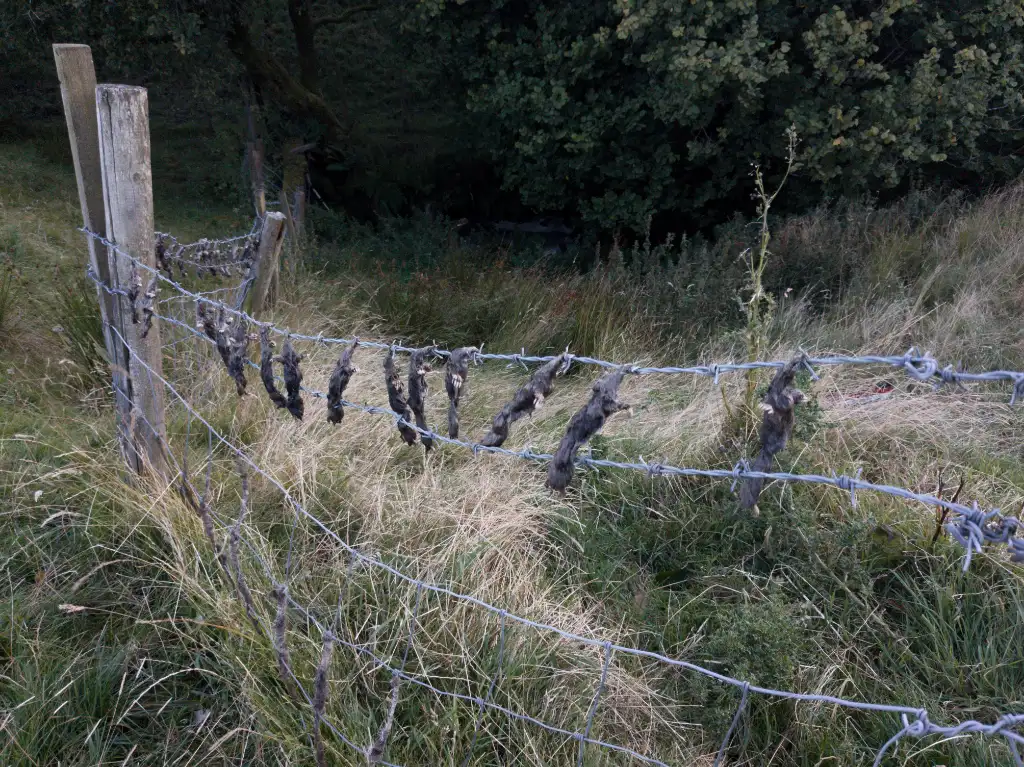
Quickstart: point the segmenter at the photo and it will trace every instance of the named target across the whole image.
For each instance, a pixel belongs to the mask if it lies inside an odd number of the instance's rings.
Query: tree
[[[268,151],[275,166],[288,146],[305,145],[319,175],[318,191],[368,218],[381,208],[399,209],[416,197],[430,192],[437,160],[451,144],[451,124],[457,109],[449,102],[450,94],[436,85],[434,55],[421,39],[406,36],[401,27],[410,6],[400,0],[228,0],[166,0],[119,0],[115,3],[80,0],[35,0],[31,3],[0,3],[0,58],[5,77],[0,78],[0,119],[59,114],[59,100],[49,45],[58,40],[91,44],[101,78],[148,86],[152,89],[151,109],[173,113],[176,119],[203,120],[213,111],[244,125],[242,105],[252,84],[267,126]]]
[[[904,187],[911,179],[997,182],[1011,177],[1023,168],[1024,7],[1016,0],[969,0],[940,2],[835,0],[589,0],[567,3],[556,0],[419,0],[424,28],[447,47],[453,71],[463,81],[469,108],[489,125],[493,161],[500,166],[505,184],[535,208],[571,209],[599,228],[640,227],[651,214],[686,218],[687,223],[724,219],[747,196],[749,163],[756,158],[763,163],[784,157],[786,127],[794,125],[803,142],[799,162],[804,202],[825,193],[860,194]]]

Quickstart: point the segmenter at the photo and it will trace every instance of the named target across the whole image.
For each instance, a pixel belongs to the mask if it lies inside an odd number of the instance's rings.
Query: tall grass
[[[927,707],[934,720],[983,719],[1024,707],[1020,648],[1024,602],[1020,570],[994,551],[961,573],[958,547],[942,536],[934,546],[932,511],[861,493],[856,508],[841,494],[815,487],[769,487],[756,517],[740,510],[726,485],[607,471],[584,473],[563,499],[545,492],[543,472],[531,464],[441,448],[430,455],[402,446],[389,419],[349,411],[339,428],[327,423],[321,402],[309,401],[302,423],[272,408],[254,385],[241,401],[210,352],[166,356],[165,371],[185,397],[342,539],[416,577],[440,583],[566,631],[662,652],[768,686]],[[40,397],[28,375],[0,391],[0,490],[9,532],[3,555],[13,606],[2,615],[1,740],[10,763],[309,764],[309,708],[291,700],[277,677],[271,644],[249,624],[190,510],[170,488],[123,482],[109,412],[91,413],[71,398]],[[571,350],[627,361],[677,362],[745,357],[740,253],[754,230],[739,226],[712,244],[683,240],[618,249],[586,275],[461,243],[421,222],[415,231],[432,257],[412,270],[387,258],[400,230],[339,245],[320,240],[318,269],[288,286],[273,320],[295,329],[535,352]],[[782,358],[796,350],[901,353],[911,344],[974,367],[1023,367],[1022,308],[1024,189],[1010,189],[969,206],[961,200],[912,202],[885,211],[853,206],[778,223],[764,280],[777,302],[763,353]],[[964,480],[963,497],[1013,510],[1024,502],[1020,410],[1009,410],[1006,391],[926,392],[889,370],[836,369],[801,384],[812,397],[782,458],[786,470],[847,473],[928,491]],[[270,481],[255,477],[245,536],[271,568],[270,578],[247,551],[242,558],[265,624],[274,616],[267,594],[291,554],[290,593],[329,621],[345,592],[338,633],[388,660],[402,658],[415,597],[413,589],[375,568],[354,568],[337,542],[294,514]],[[704,678],[614,656],[591,734],[676,764],[710,765],[738,701],[735,693]],[[644,376],[622,387],[635,414],[614,417],[590,447],[599,456],[729,467],[739,458],[722,402],[742,402],[745,381]],[[754,698],[735,740],[729,763],[778,765],[863,764],[900,725],[894,718]],[[601,671],[601,651],[512,626],[494,702],[573,731],[583,727]],[[447,691],[483,696],[497,668],[498,617],[432,593],[420,605],[407,671]],[[386,758],[397,764],[459,765],[473,737],[478,708],[404,685]],[[354,743],[370,743],[387,711],[390,676],[364,657],[340,648],[333,655],[328,716]],[[471,765],[575,764],[578,744],[493,712],[486,714]],[[566,375],[533,418],[517,422],[508,446],[550,450],[587,394],[594,370]],[[461,419],[466,437],[478,437],[526,374],[491,363],[471,368]],[[1010,759],[1000,740],[964,739],[902,746],[893,764],[1002,764]],[[213,451],[211,502],[221,540],[238,509],[239,481],[228,452]],[[170,398],[168,421],[175,456],[187,449],[194,482],[206,471],[206,436]],[[320,633],[292,614],[287,637],[297,675],[309,687],[320,653]],[[386,403],[379,353],[359,348],[349,398]],[[306,385],[323,391],[338,350],[309,344],[303,368]],[[429,423],[443,424],[445,404],[438,376],[431,376]],[[325,733],[330,763],[361,764],[362,758]],[[584,764],[627,764],[626,760],[588,747]],[[896,385],[887,399],[865,401],[881,380]]]
[[[59,322],[59,333],[64,349],[73,365],[72,375],[82,385],[90,389],[109,386],[108,373],[110,364],[105,349],[102,321],[98,305],[95,286],[84,278],[73,278],[60,281],[54,295],[56,317]]]

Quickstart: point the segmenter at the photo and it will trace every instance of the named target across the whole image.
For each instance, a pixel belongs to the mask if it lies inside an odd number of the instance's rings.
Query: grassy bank
[[[567,631],[657,651],[766,686],[927,708],[934,721],[990,720],[1007,711],[1024,711],[1022,571],[995,550],[961,572],[961,548],[936,532],[934,511],[862,493],[855,508],[843,494],[814,487],[770,487],[754,513],[741,510],[726,484],[605,471],[579,474],[565,499],[550,495],[537,465],[450,449],[405,448],[388,418],[349,411],[338,428],[326,423],[323,402],[309,400],[303,423],[271,408],[253,375],[241,401],[210,353],[179,343],[165,360],[165,371],[186,398],[342,539],[415,575]],[[0,738],[9,764],[311,764],[308,706],[292,701],[277,676],[272,647],[248,622],[190,510],[168,487],[129,487],[121,476],[108,401],[89,360],[89,288],[79,284],[83,260],[73,179],[66,165],[26,144],[0,146],[0,241],[13,266],[15,287],[3,307],[0,469],[10,607],[1,616]],[[372,233],[345,223],[322,224],[307,271],[286,287],[274,321],[297,330],[537,353],[563,350],[632,362],[721,361],[745,356],[736,298],[744,282],[737,256],[752,234],[740,225],[711,244],[687,241],[628,252],[583,275],[460,241],[437,222],[420,221]],[[768,334],[775,359],[796,351],[900,354],[912,345],[971,368],[1024,369],[1024,190],[1018,187],[971,204],[919,195],[887,211],[851,206],[779,224],[768,276],[779,301]],[[798,472],[847,473],[928,493],[936,489],[1013,512],[1024,502],[1024,410],[1008,408],[1006,388],[933,391],[889,370],[835,368],[800,383],[810,396],[780,466]],[[402,658],[416,591],[384,572],[350,565],[342,546],[306,520],[293,527],[293,512],[269,481],[254,476],[248,534],[273,579],[246,553],[250,585],[262,596],[283,573],[291,549],[290,593],[328,620],[348,582],[340,634],[387,660]],[[596,456],[728,468],[751,449],[754,434],[727,416],[742,399],[744,380],[647,376],[628,380],[621,393],[635,411],[614,417],[591,446]],[[738,699],[736,693],[696,675],[616,655],[591,735],[676,764],[711,764]],[[898,727],[896,718],[754,698],[735,738],[731,764],[863,764]],[[602,651],[509,625],[494,703],[569,730],[582,729],[601,673]],[[407,670],[443,690],[483,696],[497,668],[498,618],[448,598],[421,597]],[[460,765],[473,739],[477,707],[406,684],[385,759],[403,765]],[[355,744],[368,744],[384,720],[391,678],[363,656],[339,647],[333,656],[328,716]],[[578,743],[493,712],[486,714],[470,764],[575,764]],[[158,186],[157,226],[188,238],[243,230],[248,212],[182,203],[187,168]],[[595,371],[575,368],[533,418],[517,422],[508,446],[550,451],[587,395]],[[465,435],[478,438],[526,373],[490,362],[471,370],[461,418]],[[907,740],[891,764],[1008,764],[1003,741],[966,737],[943,743]],[[217,448],[210,469],[219,534],[238,511],[239,483],[230,454]],[[168,427],[178,459],[188,450],[193,481],[202,484],[207,435],[172,404]],[[321,633],[292,616],[288,637],[294,671],[309,687],[320,652]],[[363,349],[347,393],[355,401],[382,405],[381,354]],[[338,349],[299,343],[306,385],[324,391]],[[446,408],[440,375],[432,374],[428,420],[439,428]],[[327,735],[331,763],[360,764],[366,759]],[[629,759],[589,747],[585,765],[627,764]],[[866,398],[881,382],[895,387],[885,399]],[[269,624],[274,607],[260,595],[259,614]]]

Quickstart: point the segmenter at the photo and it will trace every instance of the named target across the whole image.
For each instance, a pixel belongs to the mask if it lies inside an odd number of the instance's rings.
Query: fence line
[[[692,671],[741,690],[741,701],[718,754],[717,764],[727,749],[730,737],[751,693],[798,702],[826,703],[849,709],[899,715],[902,726],[876,753],[873,765],[879,767],[886,754],[905,737],[922,738],[936,736],[950,738],[972,733],[1004,738],[1017,766],[1024,767],[1019,748],[1024,742],[1024,735],[1016,730],[1024,723],[1024,714],[1004,714],[990,724],[969,720],[946,726],[931,722],[927,710],[908,706],[872,703],[819,694],[801,693],[757,686],[698,665],[653,652],[583,636],[513,614],[475,597],[415,578],[351,546],[294,498],[287,489],[205,419],[171,383],[154,370],[129,347],[130,352],[147,371],[152,385],[160,384],[178,400],[189,414],[190,426],[193,419],[205,426],[211,438],[215,438],[234,455],[273,485],[298,515],[302,515],[344,549],[353,562],[358,560],[394,576],[416,588],[418,596],[424,589],[478,607],[501,617],[503,626],[509,620],[567,640],[604,649],[606,661],[602,669],[602,684],[612,652],[650,659],[674,667]],[[446,691],[395,668],[363,646],[334,636],[334,640],[391,671],[393,680],[402,679],[442,696],[466,701],[577,740],[582,746],[587,743],[629,755],[646,763],[669,767],[665,763],[624,747],[590,738],[588,734],[599,694],[595,694],[585,733],[565,730],[475,696]],[[390,764],[370,756],[374,745],[362,748],[351,741],[325,718],[320,719],[347,746],[368,757],[373,763]],[[326,635],[325,624],[287,593],[287,602]],[[281,585],[273,575],[273,570],[248,540],[247,545],[277,588]],[[289,665],[285,670],[294,680],[311,709],[315,704]],[[398,688],[393,684],[392,717]],[[165,450],[171,454],[169,443],[164,439]],[[414,619],[410,628],[410,644],[415,624]],[[267,630],[269,640],[274,643],[274,636]],[[257,620],[258,627],[263,627],[263,621]]]
[[[850,493],[851,504],[856,506],[856,491],[871,491],[940,508],[957,516],[944,527],[965,550],[963,569],[967,571],[975,553],[981,553],[984,543],[1007,544],[1013,562],[1024,562],[1024,539],[1013,536],[1019,530],[1024,530],[1024,524],[1016,517],[1003,515],[999,509],[981,510],[976,502],[970,506],[900,487],[870,482],[857,476],[804,474],[753,470],[746,459],[741,460],[731,469],[704,469],[644,461],[624,462],[578,455],[574,463],[590,468],[605,468],[645,472],[651,477],[670,476],[731,479],[733,489],[744,479],[760,479],[793,483],[806,483],[830,486]],[[544,463],[552,461],[552,454],[534,452],[530,449],[513,450],[450,437],[422,427],[387,408],[341,399],[340,405],[371,414],[385,416],[429,439],[470,450],[475,455],[484,452]],[[215,346],[214,341],[191,325],[172,317],[154,315]],[[317,399],[327,400],[328,393],[301,385],[302,391]],[[246,359],[246,365],[259,372],[260,366]],[[90,274],[91,278],[103,287],[95,276]]]
[[[496,711],[508,717],[576,740],[579,744],[577,767],[582,765],[586,746],[618,752],[647,763],[667,767],[666,763],[619,745],[604,742],[591,737],[592,728],[613,658],[617,654],[644,658],[673,667],[697,673],[741,691],[739,704],[717,752],[715,767],[719,766],[728,750],[730,741],[746,709],[750,693],[799,702],[826,703],[854,710],[878,712],[899,717],[898,729],[877,751],[874,760],[876,766],[906,737],[921,738],[938,736],[950,738],[969,733],[1003,737],[1017,767],[1024,767],[1018,746],[1024,744],[1024,737],[1019,730],[1024,721],[1024,714],[1004,714],[988,725],[971,719],[952,726],[940,726],[931,722],[925,710],[912,707],[867,703],[830,696],[799,693],[758,687],[701,666],[655,653],[573,634],[508,612],[474,597],[414,578],[347,543],[292,496],[284,486],[252,460],[245,452],[213,427],[161,373],[159,344],[153,339],[160,334],[158,325],[148,347],[139,340],[131,324],[126,325],[113,314],[114,320],[104,314],[105,330],[111,339],[116,336],[127,346],[127,361],[120,352],[116,354],[112,343],[107,345],[113,365],[131,362],[128,379],[121,373],[115,373],[114,389],[119,401],[130,405],[132,418],[141,420],[156,438],[157,449],[146,454],[154,463],[163,461],[163,453],[174,464],[189,492],[195,493],[187,467],[187,452],[179,465],[164,430],[162,394],[167,390],[179,401],[189,414],[187,430],[190,437],[194,418],[207,428],[208,455],[206,492],[200,496],[200,512],[209,499],[210,473],[212,469],[214,438],[237,458],[243,487],[243,497],[237,522],[227,523],[235,555],[240,543],[262,567],[273,589],[277,605],[272,624],[268,626],[264,615],[248,610],[256,629],[266,634],[277,655],[280,675],[288,688],[293,684],[313,715],[314,736],[311,742],[319,767],[325,766],[319,737],[321,721],[347,747],[362,755],[371,763],[393,764],[383,760],[403,681],[420,686],[439,696],[465,701],[477,707],[476,727],[463,764],[468,764],[475,746],[485,711]],[[293,546],[299,523],[304,522],[323,532],[345,550],[349,557],[349,574],[344,583],[346,600],[354,564],[358,561],[366,563],[377,571],[388,573],[416,589],[416,604],[410,616],[407,644],[400,665],[396,666],[373,653],[370,648],[336,635],[326,619],[318,618],[313,609],[304,606],[287,591],[292,578]],[[241,310],[250,285],[258,295],[251,311],[259,315],[272,280],[276,279],[276,270],[265,271],[255,283],[249,278],[235,289],[234,307],[212,297],[222,295],[225,289],[193,293],[174,281],[171,266],[176,264],[184,279],[186,266],[195,269],[197,274],[222,274],[230,277],[236,270],[248,278],[246,267],[251,267],[256,256],[253,245],[257,239],[264,239],[263,245],[273,242],[280,245],[261,225],[280,214],[269,213],[263,220],[264,206],[258,202],[258,215],[249,233],[219,240],[204,239],[193,243],[182,243],[172,235],[152,231],[151,180],[126,178],[117,180],[126,194],[141,191],[146,199],[145,220],[130,230],[145,233],[131,243],[136,252],[151,258],[154,254],[147,248],[156,247],[160,258],[156,269],[124,252],[113,242],[82,228],[93,240],[91,250],[95,256],[96,241],[105,244],[124,261],[111,259],[121,267],[132,265],[130,274],[121,273],[113,282],[123,287],[136,284],[139,268],[153,273],[152,286],[161,281],[174,287],[178,295],[158,304],[167,310],[161,315],[151,303],[141,306],[148,323],[153,316],[188,331],[172,342],[172,346],[190,340],[193,334],[217,344],[187,321],[169,315],[180,306],[174,299],[191,299],[200,305],[211,306],[290,339],[329,344],[351,344],[352,339],[294,334],[273,325],[259,322]],[[583,728],[576,733],[495,704],[491,698],[503,670],[506,625],[508,621],[543,633],[580,643],[603,651],[600,678],[589,704]],[[416,637],[420,599],[424,592],[446,595],[458,602],[484,610],[487,614],[499,616],[501,621],[498,668],[491,680],[485,698],[440,689],[427,680],[405,672],[405,664]],[[1021,524],[1018,519],[1002,516],[997,510],[982,512],[976,505],[969,507],[900,488],[866,482],[859,478],[792,474],[784,472],[754,472],[742,461],[731,469],[694,469],[649,463],[640,458],[639,462],[623,463],[584,456],[575,460],[579,464],[592,467],[642,471],[651,476],[699,476],[720,479],[732,479],[734,485],[743,479],[758,478],[829,485],[851,493],[851,502],[856,503],[855,490],[870,490],[940,507],[955,515],[946,528],[966,549],[964,567],[969,566],[972,557],[987,542],[1007,543],[1015,560],[1024,559],[1024,542],[1014,537]],[[329,691],[325,675],[329,659],[329,649],[335,642],[351,649],[361,657],[368,658],[391,673],[391,696],[379,734],[365,747],[356,744],[324,716],[324,699]],[[815,367],[842,365],[883,365],[904,370],[912,379],[937,385],[994,382],[1011,382],[1011,404],[1024,399],[1024,372],[1000,370],[973,373],[940,366],[935,360],[913,349],[901,356],[846,356],[812,357],[803,354],[799,359],[812,376],[816,377]],[[241,526],[247,510],[248,470],[242,466],[250,467],[282,493],[294,516],[282,578],[275,576],[275,569],[261,555],[259,549],[250,539],[251,528]],[[308,623],[319,629],[323,638],[323,649],[313,698],[290,665],[287,644],[287,620],[291,611],[305,616]],[[786,365],[786,361],[760,361],[692,366],[644,367],[633,364],[626,365],[594,357],[567,355],[569,361],[637,375],[660,374],[679,375],[686,374],[713,378],[717,384],[720,374],[746,370],[777,370]],[[78,123],[88,126],[96,117],[95,103],[91,103],[96,91],[90,56],[79,57],[75,65],[63,67],[66,72],[87,73],[91,81],[74,89],[74,99],[65,97],[65,108],[73,147],[95,150],[95,131],[88,141],[80,140],[75,128]],[[551,461],[551,455],[535,453],[529,449],[514,451],[450,438],[413,423],[385,408],[342,401],[340,405],[377,415],[384,415],[403,425],[421,437],[471,450],[476,455],[483,451],[534,461]],[[86,228],[103,221],[103,207],[99,206],[99,216],[88,203],[93,197],[100,200],[100,175],[105,188],[109,179],[105,156],[102,169],[93,162],[82,172],[76,151],[76,175],[79,181]],[[124,133],[127,140],[104,143],[104,149],[112,154],[130,150],[144,157],[147,165],[149,157],[148,122],[144,119],[137,125],[146,128],[136,136]],[[550,362],[557,357],[527,355],[524,348],[520,354],[474,353],[474,362],[493,360],[507,362],[510,366]],[[112,289],[106,281],[89,272],[107,294],[122,296],[128,300],[115,302],[122,310],[139,308],[137,300],[141,285],[133,292]],[[160,390],[160,408],[139,401],[145,394],[146,377],[152,394]],[[413,352],[411,348],[373,341],[361,343],[368,347]],[[232,562],[236,570],[236,588],[242,591],[243,571],[237,556],[232,556]],[[93,259],[100,276],[105,273],[106,259]],[[310,396],[323,400],[325,393],[313,389],[303,388]],[[231,352],[230,345],[217,345],[226,361]],[[299,375],[296,364],[293,368],[292,388],[297,388]],[[236,348],[245,348],[245,340],[232,337]],[[138,103],[144,104],[145,92],[134,91]],[[231,575],[225,558],[221,563],[229,580]],[[207,516],[203,517],[205,533],[212,511],[207,510]],[[277,264],[277,250],[266,261]],[[437,356],[450,357],[452,352],[439,350]],[[151,287],[146,287],[144,296],[151,301]],[[132,337],[138,348],[130,345],[124,336]],[[262,180],[256,195],[262,200]],[[340,620],[341,600],[334,625]],[[305,727],[305,715],[300,711],[300,719]],[[62,58],[58,55],[58,69],[62,68]],[[253,153],[254,163],[262,153]],[[244,242],[245,254],[238,256]],[[161,267],[168,273],[166,277],[159,272]],[[221,524],[226,524],[218,513],[217,518]],[[259,369],[251,361],[246,360],[251,367]],[[211,543],[216,536],[210,532]],[[62,91],[66,89],[62,78]]]
[[[154,236],[157,241],[165,240],[176,247],[178,252],[193,249],[216,247],[236,242],[249,240],[258,235],[263,220],[261,216],[256,216],[248,233],[217,239],[204,238],[188,243],[181,243],[177,237],[167,232],[155,231]]]
[[[932,357],[912,349],[901,356],[873,356],[839,355],[824,357],[804,356],[802,362],[813,377],[817,378],[815,367],[847,365],[884,365],[902,369],[913,379],[920,382],[934,381],[935,385],[1009,381],[1013,383],[1010,405],[1024,399],[1024,371],[994,370],[975,373],[955,370],[951,364],[943,367]],[[101,235],[82,227],[78,230],[105,245],[176,290],[179,294],[218,308],[283,337],[329,345],[350,345],[355,339],[296,333],[259,320],[239,308],[232,307],[189,290],[176,281],[119,249],[116,244]],[[721,374],[742,371],[783,368],[788,361],[755,361],[692,366],[647,367],[566,353],[570,362],[622,371],[637,375],[664,374],[685,374],[710,377],[717,383]],[[479,351],[473,354],[475,361],[497,360],[525,366],[529,363],[545,363],[555,360],[558,355],[534,356],[523,353],[487,353]],[[409,353],[417,350],[412,347],[359,339],[360,346]],[[452,356],[450,350],[434,349],[432,354],[444,358]]]

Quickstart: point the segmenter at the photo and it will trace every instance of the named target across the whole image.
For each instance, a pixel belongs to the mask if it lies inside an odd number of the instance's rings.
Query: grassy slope
[[[428,457],[403,447],[386,419],[352,412],[334,429],[312,401],[302,425],[269,408],[256,383],[240,402],[208,354],[177,351],[165,370],[195,404],[343,538],[434,582],[449,583],[517,613],[572,631],[670,653],[764,685],[927,707],[935,720],[989,719],[1006,710],[1023,711],[1021,572],[998,555],[981,557],[964,576],[955,543],[930,541],[936,523],[931,511],[861,494],[855,509],[839,493],[805,487],[770,488],[756,516],[739,510],[726,486],[601,472],[578,478],[565,501],[550,497],[537,466],[443,449]],[[308,764],[308,708],[292,703],[278,680],[270,647],[245,620],[190,511],[166,488],[128,488],[119,477],[110,410],[51,329],[76,323],[53,293],[52,268],[81,269],[73,179],[55,147],[0,146],[0,236],[22,274],[13,320],[3,334],[0,463],[10,609],[4,611],[0,712],[5,764]],[[899,353],[912,343],[973,367],[1023,367],[1024,196],[1017,192],[991,198],[971,211],[952,205],[916,218],[911,211],[800,219],[779,232],[780,261],[825,269],[834,259],[851,264],[843,302],[814,318],[801,300],[782,304],[772,331],[781,356],[796,348]],[[734,335],[659,333],[653,286],[694,279],[678,271],[652,270],[644,279],[552,277],[548,272],[474,263],[478,254],[437,243],[441,264],[408,280],[375,269],[404,243],[351,233],[349,247],[322,250],[353,268],[305,277],[286,290],[279,323],[315,332],[409,337],[451,344],[487,342],[494,350],[560,348],[624,359],[742,356]],[[931,492],[939,475],[966,482],[963,497],[1014,509],[1024,500],[1022,412],[1007,409],[1005,390],[968,393],[915,391],[899,376],[893,398],[864,406],[845,401],[875,382],[871,371],[836,369],[808,388],[813,396],[781,465],[798,471],[842,472]],[[678,764],[710,764],[737,696],[695,676],[615,657],[592,734]],[[742,382],[650,378],[629,381],[622,391],[636,413],[614,419],[592,446],[597,455],[729,467],[748,445],[750,435],[729,430],[723,402],[736,403]],[[736,764],[862,764],[896,728],[894,719],[755,700],[737,739]],[[601,653],[519,628],[509,630],[505,671],[495,702],[570,729],[581,728],[600,672]],[[445,689],[482,695],[495,668],[497,619],[429,594],[421,604],[409,669]],[[269,483],[255,479],[249,533],[279,578],[294,534],[291,593],[329,617],[349,566],[341,548],[306,522],[292,532],[290,511]],[[387,759],[399,764],[458,765],[471,738],[477,709],[405,686]],[[401,655],[415,595],[393,579],[363,568],[354,571],[342,624],[359,642],[388,658]],[[363,659],[340,649],[333,657],[330,716],[357,743],[369,743],[383,719],[389,678]],[[473,764],[574,764],[577,744],[489,713]],[[188,174],[156,161],[158,226],[189,237],[244,229],[245,212],[181,206]],[[591,370],[565,378],[534,419],[517,424],[510,444],[549,450],[587,392]],[[462,418],[466,434],[477,435],[523,377],[522,371],[489,364],[472,370]],[[951,743],[906,743],[893,763],[980,765],[1008,761],[1002,742],[970,738]],[[218,450],[212,463],[214,509],[223,521],[237,511],[238,482],[228,455]],[[381,356],[360,350],[350,398],[382,405]],[[205,436],[172,407],[169,427],[179,458],[187,441],[196,482],[205,465]],[[299,624],[288,633],[295,671],[309,684],[320,649],[319,633]],[[309,346],[306,384],[324,390],[336,350]],[[431,423],[444,423],[443,385],[432,375]],[[336,763],[362,763],[343,744],[327,739]],[[590,747],[587,765],[627,763]],[[264,594],[271,585],[250,560],[253,590]],[[403,247],[425,248],[432,229]],[[676,311],[702,312],[701,296]]]

